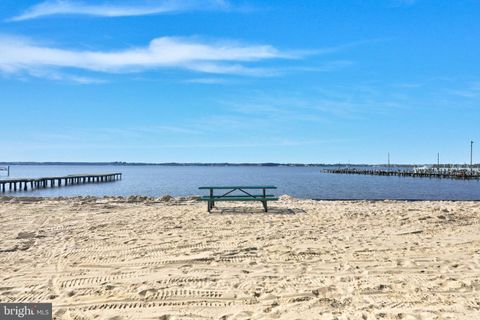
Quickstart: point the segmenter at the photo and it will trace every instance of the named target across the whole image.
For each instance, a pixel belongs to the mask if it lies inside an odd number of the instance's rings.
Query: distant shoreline
[[[32,162],[0,162],[1,166],[10,165],[86,165],[99,166],[103,165],[118,166],[197,166],[204,167],[211,166],[220,167],[231,166],[235,167],[240,166],[263,167],[359,167],[357,166],[366,167],[387,167],[389,164],[357,164],[335,163],[336,164],[328,163],[271,163],[269,162],[263,163],[187,163],[171,162],[159,163],[137,162]],[[407,168],[418,166],[433,165],[431,164],[392,164],[389,166],[398,168],[402,167]],[[441,166],[467,166],[464,164],[441,164]],[[480,167],[480,164],[474,164],[473,167]]]

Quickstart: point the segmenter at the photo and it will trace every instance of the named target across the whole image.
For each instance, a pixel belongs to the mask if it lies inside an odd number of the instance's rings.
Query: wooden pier
[[[366,175],[389,176],[409,177],[432,178],[460,179],[466,180],[469,179],[480,180],[480,173],[477,169],[476,171],[470,170],[446,170],[424,169],[415,171],[397,170],[383,170],[367,169],[345,168],[340,169],[324,170],[324,172],[336,174],[349,174]]]
[[[90,183],[99,183],[116,181],[122,179],[122,173],[108,173],[106,174],[78,174],[63,176],[32,178],[0,179],[0,191],[3,193],[7,191],[13,192],[18,191],[24,191],[47,188],[50,187],[57,187]]]

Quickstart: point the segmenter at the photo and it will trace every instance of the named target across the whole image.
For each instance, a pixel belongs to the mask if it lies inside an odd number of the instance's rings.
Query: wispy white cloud
[[[226,79],[220,78],[204,77],[206,78],[195,78],[184,81],[186,83],[205,84],[224,84],[228,82]]]
[[[281,147],[313,146],[317,145],[334,144],[350,142],[355,140],[349,139],[269,139],[264,142],[258,142],[253,140],[240,143],[180,143],[176,144],[168,143],[127,143],[115,141],[103,142],[76,142],[75,144],[55,141],[47,141],[31,143],[22,143],[21,147],[30,150],[35,150],[39,149],[44,150],[58,149],[63,150],[95,149],[112,150],[124,150],[128,149],[137,150],[145,149],[149,150],[168,149],[190,149],[195,148],[204,149],[216,149],[223,148],[227,149],[250,148]],[[13,143],[10,141],[5,141],[1,145],[7,149],[14,149],[18,148],[18,144]]]
[[[287,93],[275,90],[267,92],[253,90],[231,97],[227,96],[218,102],[226,108],[232,114],[239,118],[239,125],[247,125],[252,122],[244,119],[261,119],[276,127],[282,127],[292,122],[308,125],[331,123],[337,119],[344,121],[357,121],[367,119],[374,115],[389,117],[402,111],[409,106],[418,106],[413,96],[401,96],[402,90],[385,90],[383,85],[364,85],[335,86],[327,85],[312,88],[308,87],[297,90],[289,90]]]
[[[22,144],[22,147],[36,149],[39,145],[47,149],[54,148],[70,149],[74,147],[79,148],[130,149],[143,149],[176,148],[244,148],[270,147],[281,146],[281,147],[315,145],[343,142],[347,140],[339,138],[324,138],[290,137],[283,135],[278,135],[267,137],[260,142],[254,137],[244,137],[241,143],[233,143],[220,140],[216,143],[208,143],[208,138],[219,133],[198,130],[189,128],[198,126],[203,123],[189,122],[189,126],[181,125],[168,125],[122,128],[110,128],[82,129],[55,131],[49,133],[29,134],[25,135],[32,144]],[[2,146],[7,147],[16,145],[11,141],[2,141]],[[176,137],[177,143],[171,143],[172,135]],[[223,117],[215,117],[216,122]]]
[[[146,47],[136,47],[113,51],[87,51],[57,48],[36,43],[24,38],[0,36],[0,72],[11,74],[25,72],[33,75],[47,72],[44,70],[74,69],[104,73],[128,73],[169,68],[175,68],[206,73],[263,76],[275,75],[275,71],[262,68],[257,65],[252,66],[247,64],[269,59],[297,59],[303,57],[293,53],[282,51],[270,45],[250,45],[237,42],[228,42],[224,41],[208,42],[193,38],[162,37],[154,39]]]
[[[302,66],[284,67],[281,71],[288,72],[330,72],[335,71],[349,67],[355,64],[355,62],[350,60],[334,60],[328,61],[322,64],[313,66],[312,65],[306,66]]]
[[[68,0],[57,0],[55,1],[45,1],[29,8],[24,12],[8,20],[11,21],[19,21],[39,18],[47,16],[58,15],[82,15],[106,17],[114,17],[137,16],[160,14],[194,10],[227,10],[233,8],[230,4],[223,0],[162,0],[144,2],[142,1],[131,2],[127,5],[125,0],[121,5],[118,0],[117,2],[105,2],[102,4],[93,4],[80,1]]]
[[[33,77],[63,82],[68,82],[80,84],[97,84],[106,83],[106,80],[92,77],[75,75],[68,74],[54,70],[38,69],[30,69],[28,75]]]
[[[473,82],[464,88],[460,89],[453,89],[447,90],[453,95],[465,98],[476,98],[480,97],[480,82]]]

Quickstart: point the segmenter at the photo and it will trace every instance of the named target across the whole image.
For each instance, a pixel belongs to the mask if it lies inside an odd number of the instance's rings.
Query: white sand
[[[193,201],[162,202],[153,200],[76,198],[55,200],[13,199],[0,199],[0,302],[52,302],[56,319],[372,319],[480,319],[480,202],[393,202],[299,201],[283,197],[283,201],[271,203],[272,211],[264,214],[259,203],[219,203],[220,208],[208,215],[205,204]]]

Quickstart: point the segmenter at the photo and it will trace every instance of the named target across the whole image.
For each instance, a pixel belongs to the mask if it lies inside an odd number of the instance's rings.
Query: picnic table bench
[[[267,194],[267,190],[276,189],[278,188],[274,186],[204,186],[198,188],[201,190],[209,190],[209,195],[200,197],[202,201],[207,201],[208,205],[207,210],[211,213],[211,209],[215,206],[215,202],[222,201],[258,201],[262,202],[265,212],[268,212],[267,201],[274,201],[279,199],[271,194]],[[216,190],[222,190],[223,194],[219,195],[215,195],[214,192]],[[261,194],[254,194],[256,190],[259,193],[258,190],[262,190]],[[241,194],[232,194],[236,191]],[[245,191],[247,190],[251,192]]]

